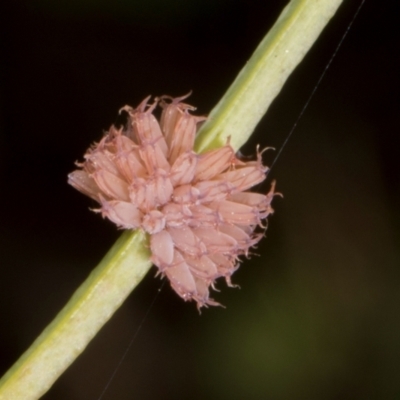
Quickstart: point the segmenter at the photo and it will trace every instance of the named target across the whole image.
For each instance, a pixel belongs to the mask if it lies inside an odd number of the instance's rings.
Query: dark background
[[[275,214],[271,217],[267,235],[258,248],[260,256],[244,263],[233,279],[242,289],[229,289],[222,283],[214,297],[228,308],[205,309],[199,317],[194,304],[184,302],[165,285],[104,399],[381,399],[400,399],[399,178],[399,44],[398,14],[393,1],[367,0],[294,134],[270,174],[285,197],[274,199]],[[0,372],[6,371],[56,314],[120,234],[112,224],[87,210],[95,204],[66,184],[66,177],[84,152],[117,119],[117,110],[126,103],[135,106],[147,95],[181,95],[193,90],[190,100],[202,115],[210,112],[288,1],[205,0],[102,0],[19,0],[2,3],[0,12],[2,36],[0,139],[0,271]],[[153,269],[86,350],[43,398],[47,400],[97,400],[161,284]],[[359,1],[346,0],[302,64],[296,70],[244,149],[244,154],[254,154],[255,144],[280,148],[356,10]],[[267,153],[264,160],[270,164],[275,154]]]

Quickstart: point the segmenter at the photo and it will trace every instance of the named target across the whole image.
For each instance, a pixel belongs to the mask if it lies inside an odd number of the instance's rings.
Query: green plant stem
[[[233,148],[238,150],[248,139],[289,76],[301,61],[338,8],[343,0],[292,0],[285,8],[272,28],[264,38],[237,77],[218,104],[212,110],[207,121],[200,130],[196,140],[196,150],[200,152],[212,148],[217,148],[226,144],[228,137]]]
[[[145,235],[139,231],[134,232],[125,231],[109,251],[104,258],[74,294],[67,304],[50,324],[0,381],[0,400],[27,400],[40,398],[84,349],[90,341],[113,314],[145,275],[151,266]]]
[[[141,231],[133,232],[125,231],[100,263],[72,297],[64,308],[0,381],[0,400],[35,400],[45,393],[68,366],[73,362],[141,280],[150,268],[149,253],[145,235]],[[196,144],[198,151],[224,145],[229,136],[234,148],[238,149],[246,141],[290,74],[311,46],[340,4],[342,0],[292,0],[284,10],[274,26],[264,39],[226,94],[213,110],[198,136]]]

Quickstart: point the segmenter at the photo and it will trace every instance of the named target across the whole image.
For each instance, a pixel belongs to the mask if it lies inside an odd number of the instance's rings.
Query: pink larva
[[[264,180],[268,169],[262,165],[260,153],[256,161],[245,162],[237,157],[230,144],[197,155],[193,150],[198,123],[206,118],[191,115],[192,106],[182,103],[186,96],[174,99],[164,96],[148,105],[149,96],[136,109],[126,106],[122,109],[128,113],[128,122],[125,128],[118,129],[112,126],[100,142],[91,147],[84,156],[85,160],[78,169],[69,175],[69,183],[78,190],[97,201],[101,207],[97,211],[123,229],[142,229],[150,235],[150,245],[153,263],[157,266],[161,275],[169,279],[172,287],[183,299],[196,301],[198,307],[219,304],[208,296],[210,287],[214,287],[215,280],[223,276],[231,287],[231,276],[239,264],[239,256],[249,254],[249,249],[258,243],[263,234],[253,232],[272,211],[271,204],[274,194],[274,182],[266,195],[246,191]],[[158,104],[163,110],[159,123],[152,113]]]

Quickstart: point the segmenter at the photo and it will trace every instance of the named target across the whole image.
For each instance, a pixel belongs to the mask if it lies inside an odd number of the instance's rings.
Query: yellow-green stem
[[[264,38],[260,44],[223,97],[210,113],[208,121],[203,125],[196,139],[196,150],[200,152],[225,145],[228,137],[230,137],[230,143],[234,149],[239,149],[248,139],[289,76],[305,55],[342,2],[342,0],[292,0],[285,8],[272,28]]]
[[[64,308],[0,381],[0,400],[35,400],[45,393],[68,366],[72,363],[145,275],[151,266],[145,235],[141,231],[131,232],[125,231],[100,263],[72,297]],[[274,26],[261,43],[228,91],[211,113],[209,119],[202,128],[195,145],[199,151],[224,145],[228,136],[235,150],[245,143],[292,71],[302,59],[343,0],[292,0],[284,10]]]
[[[145,236],[141,231],[133,232],[125,231],[86,280],[78,289],[67,304],[50,324],[0,381],[0,400],[27,400],[40,398],[84,349],[90,341],[113,314],[145,275],[151,266]]]

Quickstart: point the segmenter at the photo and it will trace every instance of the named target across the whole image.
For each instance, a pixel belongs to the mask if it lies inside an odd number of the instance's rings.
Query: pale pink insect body
[[[199,308],[208,305],[218,305],[208,294],[218,277],[225,277],[227,284],[232,286],[230,277],[238,267],[240,255],[248,255],[250,248],[260,241],[263,234],[253,232],[272,211],[270,204],[274,195],[274,182],[267,196],[246,191],[264,180],[268,169],[262,165],[260,153],[255,161],[245,162],[237,158],[230,144],[197,155],[193,149],[198,122],[207,119],[188,113],[195,108],[181,102],[187,96],[175,99],[164,96],[148,105],[149,96],[136,109],[126,106],[122,109],[128,113],[128,122],[125,128],[117,129],[113,125],[100,142],[88,149],[80,168],[69,175],[69,183],[78,190],[96,200],[102,206],[98,211],[123,229],[142,229],[149,234],[152,260],[163,276],[167,276],[174,290],[185,300],[195,300]],[[159,104],[163,110],[159,123],[152,112]]]

